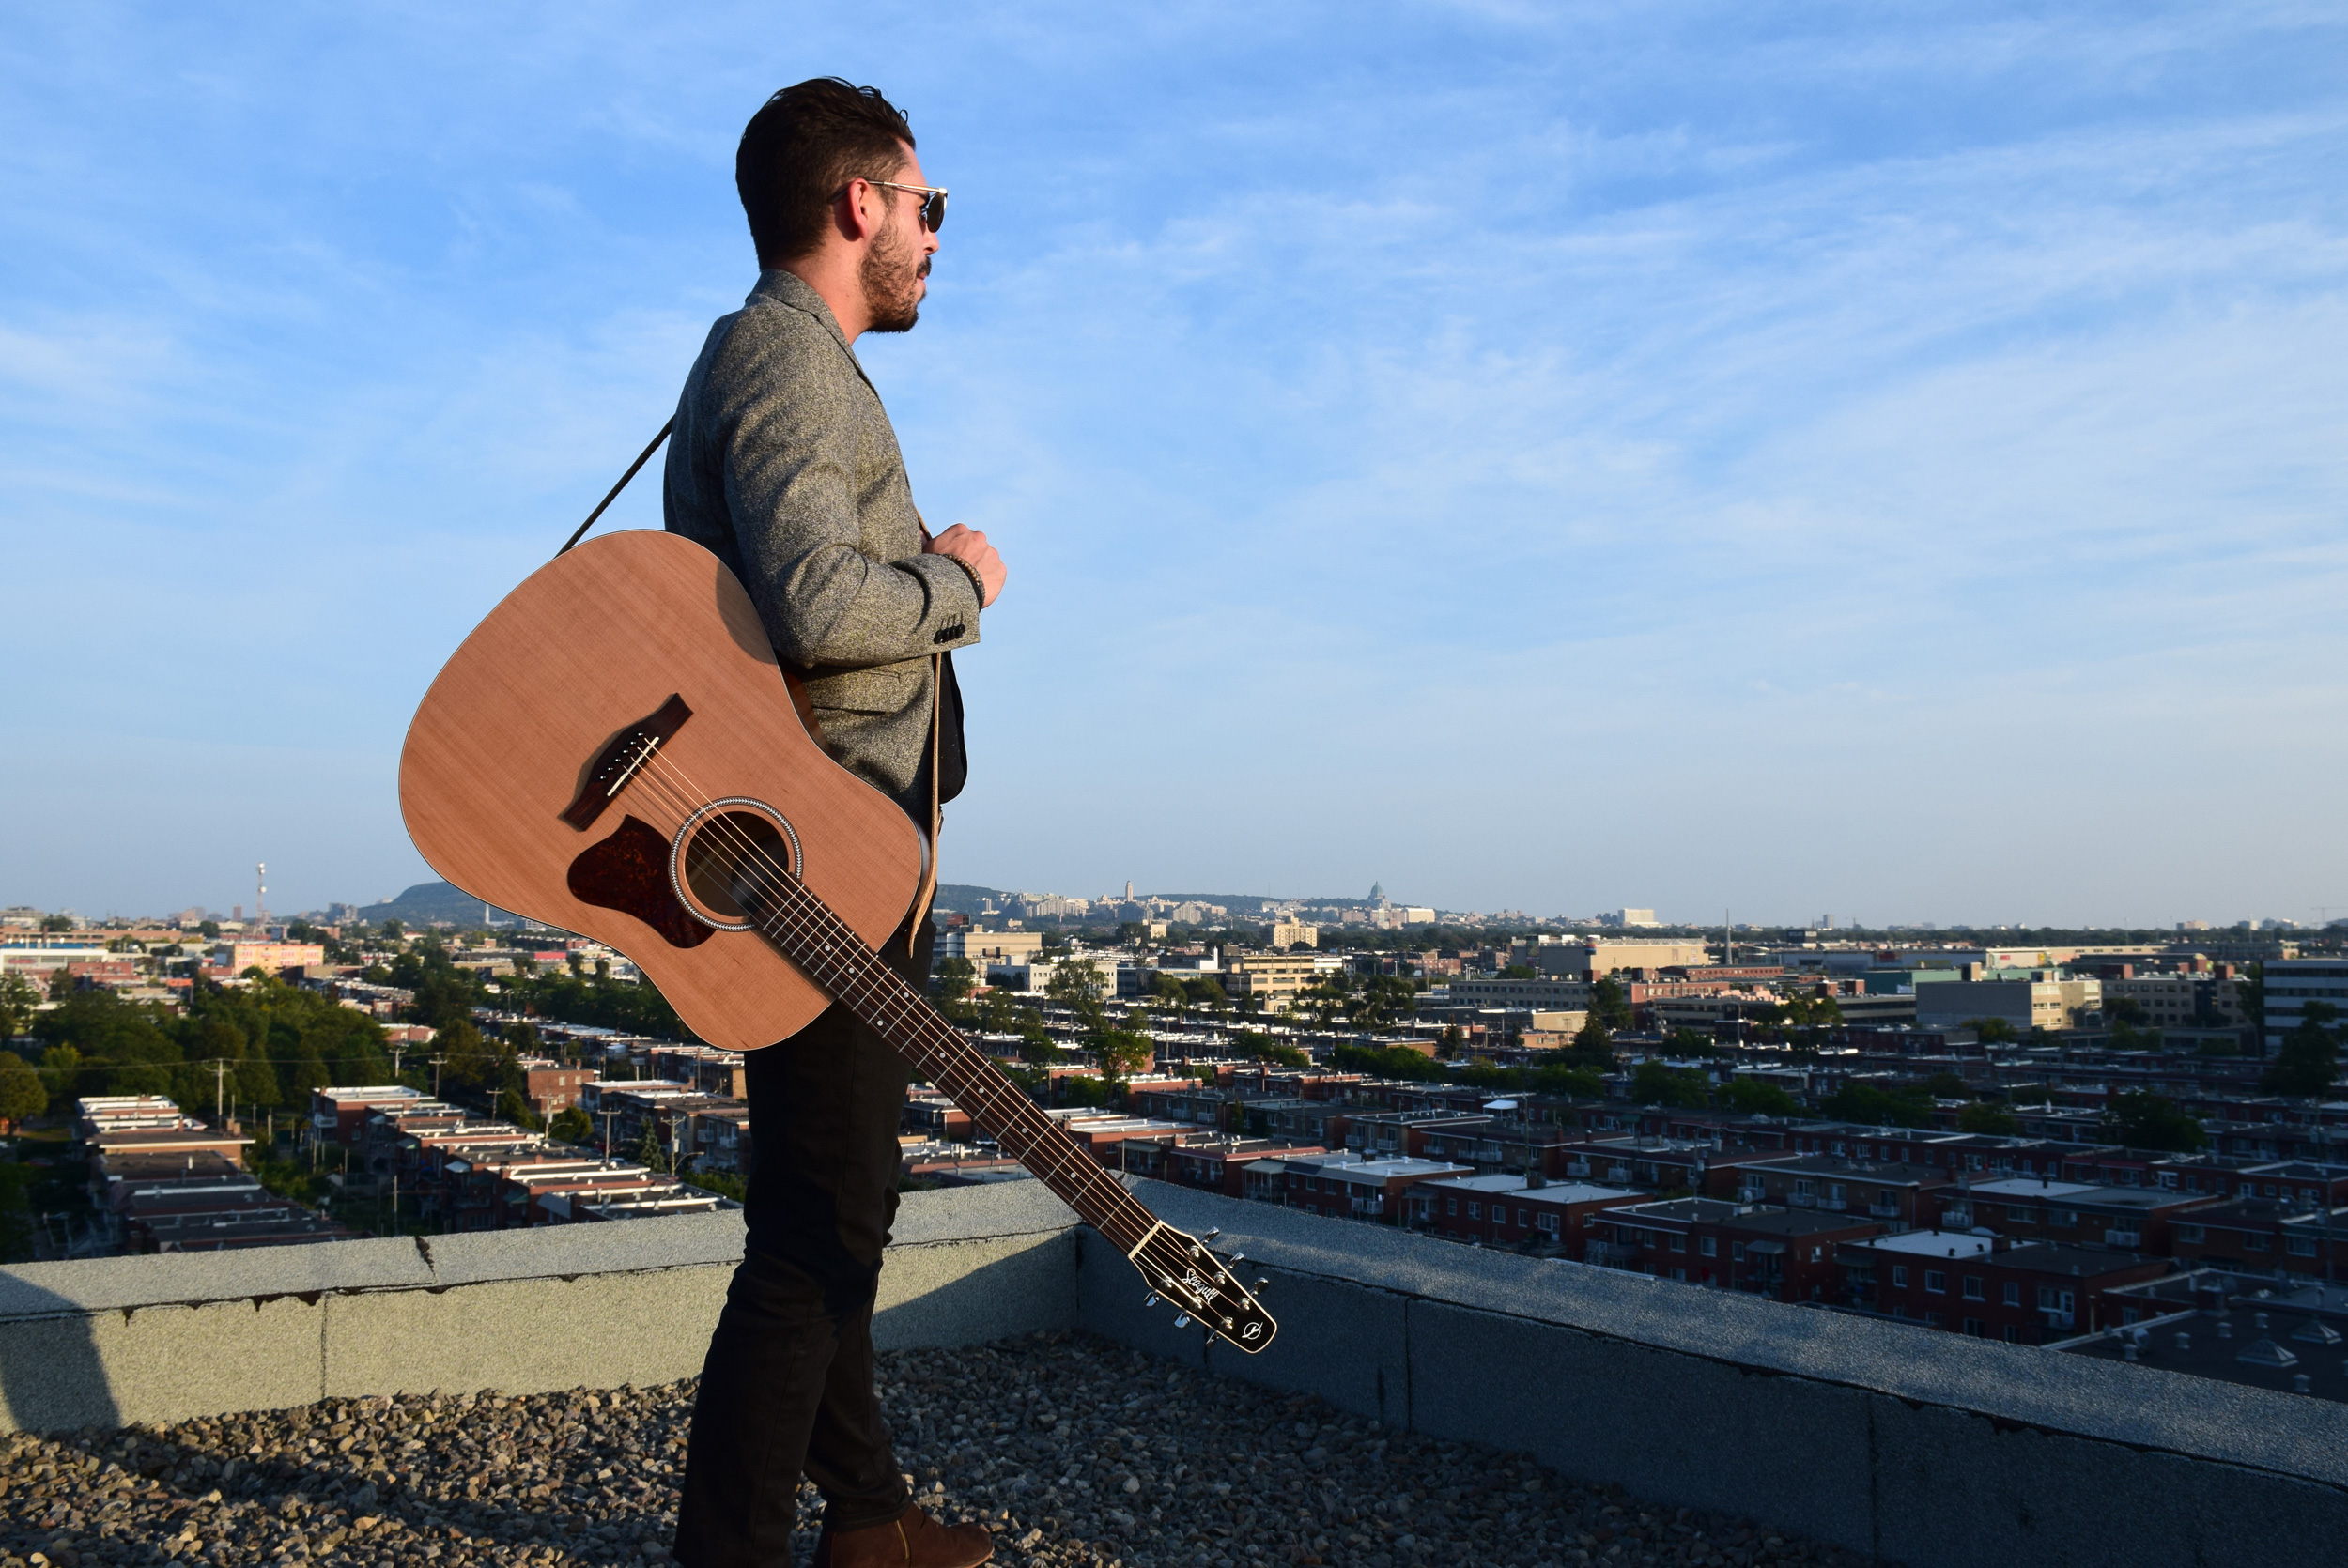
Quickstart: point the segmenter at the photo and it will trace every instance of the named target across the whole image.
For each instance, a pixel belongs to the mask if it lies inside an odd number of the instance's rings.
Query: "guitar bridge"
[[[661,707],[645,718],[623,729],[595,758],[573,803],[561,815],[563,820],[582,833],[591,827],[629,781],[692,715],[681,695],[672,694]]]

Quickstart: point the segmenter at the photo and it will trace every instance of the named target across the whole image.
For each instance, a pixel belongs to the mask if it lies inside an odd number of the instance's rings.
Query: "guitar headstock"
[[[1244,1254],[1219,1253],[1210,1246],[1217,1232],[1197,1238],[1161,1224],[1131,1256],[1151,1291],[1144,1305],[1171,1304],[1177,1311],[1177,1329],[1195,1321],[1210,1333],[1250,1354],[1265,1349],[1276,1332],[1276,1323],[1232,1270],[1244,1261]]]

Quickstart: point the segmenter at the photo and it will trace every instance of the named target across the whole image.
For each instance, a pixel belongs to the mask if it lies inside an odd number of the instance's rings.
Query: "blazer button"
[[[934,644],[944,644],[951,641],[965,634],[965,628],[960,623],[939,628],[934,636]]]

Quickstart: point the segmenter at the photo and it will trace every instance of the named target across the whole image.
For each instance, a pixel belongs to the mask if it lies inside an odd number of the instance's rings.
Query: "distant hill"
[[[991,900],[997,904],[1010,895],[1002,890],[972,884],[941,884],[937,885],[933,907],[938,910],[975,915]]]
[[[388,901],[361,907],[360,917],[373,924],[394,918],[408,926],[422,927],[440,922],[475,930],[483,926],[485,907],[489,907],[491,918],[512,923],[520,917],[483,903],[445,881],[415,884]]]

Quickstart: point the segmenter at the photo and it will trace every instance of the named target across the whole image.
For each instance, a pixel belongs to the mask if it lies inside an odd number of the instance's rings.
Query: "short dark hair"
[[[885,178],[900,169],[914,140],[905,117],[876,87],[855,85],[839,77],[811,79],[776,92],[749,121],[737,149],[736,183],[761,264],[776,264],[803,257],[820,244],[833,199],[853,178]]]

